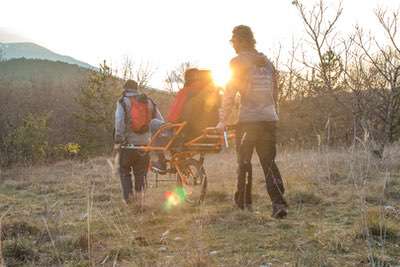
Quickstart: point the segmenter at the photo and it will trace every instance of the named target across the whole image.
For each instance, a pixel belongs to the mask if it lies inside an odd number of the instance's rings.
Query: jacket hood
[[[128,97],[135,96],[141,94],[136,90],[126,89],[123,93],[123,95]]]
[[[264,66],[268,64],[268,60],[266,56],[265,55],[261,53],[257,53],[254,57],[253,59],[255,64],[258,66]]]
[[[268,58],[262,53],[256,51],[254,52],[243,52],[238,54],[239,58],[243,58],[246,61],[259,67],[267,65],[269,62]]]

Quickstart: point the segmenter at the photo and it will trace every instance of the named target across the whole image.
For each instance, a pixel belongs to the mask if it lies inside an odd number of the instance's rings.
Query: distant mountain
[[[38,59],[54,61],[58,61],[70,64],[78,65],[78,66],[89,69],[96,69],[96,68],[87,63],[77,60],[69,56],[66,56],[55,53],[48,49],[34,43],[26,42],[22,42],[20,43],[0,43],[0,51],[3,59],[7,60],[12,59],[20,58],[33,59]]]

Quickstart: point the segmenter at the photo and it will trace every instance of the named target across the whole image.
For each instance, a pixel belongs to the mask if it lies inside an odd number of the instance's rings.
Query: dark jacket
[[[206,86],[199,91],[190,96],[185,104],[182,114],[182,120],[187,122],[184,132],[186,138],[191,139],[196,137],[200,135],[205,128],[210,127],[214,127],[218,123],[219,117],[219,109],[221,105],[221,98],[218,90],[211,84]]]

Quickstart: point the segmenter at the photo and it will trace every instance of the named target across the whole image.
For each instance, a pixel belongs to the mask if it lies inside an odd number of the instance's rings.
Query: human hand
[[[121,144],[114,144],[113,150],[116,151],[117,151],[121,148]]]
[[[226,127],[225,124],[226,123],[220,122],[219,122],[216,127],[216,129],[220,132],[224,132]]]

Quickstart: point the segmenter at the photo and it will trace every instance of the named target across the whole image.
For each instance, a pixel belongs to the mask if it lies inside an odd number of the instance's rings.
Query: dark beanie
[[[126,81],[123,87],[123,89],[128,90],[126,89],[136,90],[138,89],[138,85],[136,81],[130,79]]]

